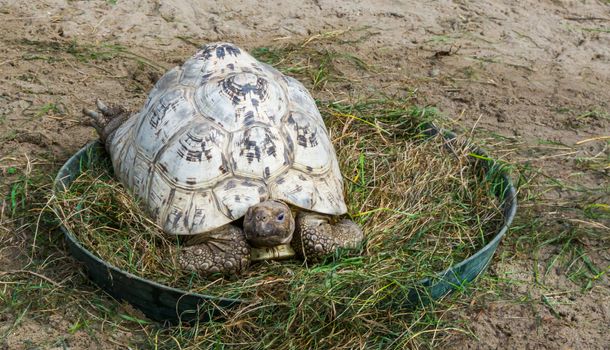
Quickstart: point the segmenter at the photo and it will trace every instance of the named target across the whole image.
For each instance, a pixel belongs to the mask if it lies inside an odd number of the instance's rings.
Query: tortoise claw
[[[91,125],[95,128],[99,135],[102,142],[106,142],[108,138],[129,116],[126,110],[119,106],[109,106],[99,99],[96,99],[96,104],[98,111],[94,111],[86,108],[82,109],[83,114],[91,119]]]
[[[104,117],[99,113],[95,111],[85,108],[83,108],[82,113],[87,116],[91,119],[89,124],[95,128],[99,135],[103,131],[104,127],[107,123]]]
[[[104,116],[108,117],[112,116],[117,113],[113,110],[115,109],[108,106],[108,105],[98,98],[97,100],[96,98],[96,105],[99,111],[100,110]]]
[[[82,111],[85,115],[93,119],[96,123],[101,124],[102,124],[106,121],[105,120],[101,114],[95,111],[85,108],[83,108]]]

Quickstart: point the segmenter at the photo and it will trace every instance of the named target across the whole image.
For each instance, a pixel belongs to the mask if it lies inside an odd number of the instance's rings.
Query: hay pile
[[[110,163],[93,165],[74,181],[69,190],[55,196],[55,206],[63,223],[81,242],[86,248],[110,264],[137,275],[170,286],[194,292],[224,297],[284,302],[295,293],[309,293],[334,299],[366,298],[360,302],[370,303],[369,297],[382,298],[425,277],[431,276],[464,259],[482,247],[501,225],[502,219],[497,200],[491,194],[493,183],[471,155],[472,149],[463,142],[449,142],[441,136],[430,138],[423,133],[421,126],[431,111],[414,108],[400,109],[389,101],[372,100],[363,105],[326,104],[323,109],[345,179],[346,198],[351,216],[364,230],[367,240],[358,255],[333,257],[323,264],[306,266],[297,260],[256,264],[244,275],[237,279],[204,280],[179,268],[176,258],[180,243],[176,238],[163,234],[142,210],[139,204],[113,176]],[[374,124],[351,113],[358,108],[376,113]]]

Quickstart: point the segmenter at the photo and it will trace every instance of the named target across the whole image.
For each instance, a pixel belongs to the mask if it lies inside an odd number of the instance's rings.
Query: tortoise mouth
[[[274,247],[280,245],[284,245],[289,244],[292,240],[293,233],[291,232],[287,235],[281,233],[283,232],[273,232],[274,230],[266,234],[266,231],[259,232],[255,232],[251,234],[246,234],[246,238],[248,242],[251,246],[260,248],[267,247]]]
[[[289,259],[296,256],[294,249],[288,244],[271,247],[257,248],[251,248],[251,261],[253,262],[269,260],[282,260]]]

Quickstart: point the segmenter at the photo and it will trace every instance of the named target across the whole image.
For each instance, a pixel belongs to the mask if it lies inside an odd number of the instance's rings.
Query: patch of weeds
[[[29,179],[26,175],[21,175],[18,179],[11,184],[8,195],[8,200],[10,211],[12,215],[21,210],[25,210],[28,197],[28,191],[30,183]],[[17,174],[17,169],[13,167],[10,167],[7,172],[10,174]]]
[[[610,204],[606,203],[593,203],[585,205],[583,209],[585,217],[592,219],[599,220],[610,220]]]
[[[610,33],[610,28],[581,28],[582,31],[589,32],[607,33]]]
[[[454,41],[455,39],[449,36],[445,35],[436,35],[431,37],[427,40],[424,42],[443,43],[450,43]]]
[[[598,278],[608,270],[598,267],[593,261],[582,245],[577,245],[573,253],[572,258],[568,266],[567,274],[569,279],[576,284],[581,286],[581,291],[586,291],[591,289],[596,281],[602,282]]]
[[[589,139],[581,140],[575,144],[580,145],[579,154],[573,158],[576,166],[580,169],[586,172],[594,172],[598,174],[602,177],[607,177],[610,166],[610,135],[605,135],[607,136],[596,137]]]
[[[571,116],[565,120],[565,123],[568,127],[576,129],[591,125],[596,125],[600,126],[610,121],[610,115],[605,109],[598,107],[594,107],[590,109],[583,111],[570,110],[567,113]]]
[[[54,113],[59,113],[60,109],[57,104],[53,103],[48,103],[38,108],[38,110],[35,114],[36,117],[41,117],[41,116],[49,114],[49,112]]]
[[[477,73],[475,69],[473,67],[469,66],[463,69],[463,73],[466,78],[466,79],[470,79],[472,80],[477,78]]]
[[[610,120],[610,114],[607,112],[603,110],[593,109],[594,110],[587,111],[576,116],[577,121],[578,120],[593,119],[603,119]]]
[[[356,55],[341,50],[342,46],[336,47],[337,41],[330,41],[330,37],[321,37],[315,40],[318,41],[317,45],[311,45],[311,39],[301,43],[290,44],[280,47],[260,47],[252,49],[250,53],[259,60],[273,66],[282,72],[303,80],[306,78],[311,84],[312,90],[321,90],[328,82],[347,81],[343,67],[349,68],[353,68],[359,71],[369,71],[373,69],[370,65]]]
[[[594,262],[591,256],[594,252],[583,243],[588,241],[584,238],[597,236],[599,233],[592,232],[587,229],[570,229],[560,232],[559,234],[555,233],[557,237],[541,242],[540,246],[536,248],[535,253],[537,256],[539,251],[552,252],[550,256],[545,259],[546,263],[545,267],[544,274],[538,273],[539,278],[536,280],[544,286],[546,277],[550,272],[556,269],[567,276],[569,280],[579,287],[584,292],[589,290],[596,284],[604,283],[602,277],[606,272],[608,267],[600,266]],[[606,243],[606,247],[598,247],[602,249],[606,249],[610,248]]]
[[[532,266],[525,269],[533,272],[535,282],[546,291],[553,290],[558,287],[548,282],[556,278],[555,274],[566,277],[584,292],[607,282],[607,269],[600,257],[599,252],[610,250],[610,237],[607,232],[607,204],[604,198],[608,198],[610,187],[590,188],[576,178],[559,179],[541,169],[533,168],[528,162],[513,166],[511,173],[518,176],[515,182],[518,189],[520,208],[519,216],[513,224],[510,233],[504,241],[504,253],[514,256],[532,256]],[[548,198],[549,193],[553,194],[557,192],[568,193],[570,200],[558,205]],[[572,149],[570,146],[547,140],[539,140],[539,144]],[[513,290],[500,290],[504,297],[512,297]],[[540,303],[548,308],[544,300],[536,298],[532,303]]]
[[[345,122],[351,119],[357,123],[367,125],[386,135],[394,134],[404,136],[421,137],[425,137],[421,132],[428,127],[431,122],[441,121],[442,117],[436,108],[432,106],[413,106],[411,96],[396,98],[383,96],[378,98],[370,98],[354,101],[348,104],[341,102],[334,102],[330,101],[326,102],[319,101],[318,105],[325,116],[325,121],[332,127],[334,122],[338,120]]]
[[[527,222],[517,222],[512,231],[516,239],[508,240],[515,242],[517,251],[533,256],[534,279],[540,286],[546,286],[547,275],[553,270],[566,275],[570,281],[579,286],[584,291],[591,289],[597,283],[603,283],[602,278],[606,270],[590,257],[597,250],[603,251],[609,249],[610,236],[601,228],[582,227],[570,225],[565,222],[561,225],[549,223],[544,217],[538,220]],[[531,217],[532,213],[528,211],[526,217]],[[543,263],[543,270],[538,266]],[[522,233],[515,236],[518,230]],[[592,242],[597,242],[591,247]],[[600,207],[590,208],[594,210]]]
[[[292,51],[290,48],[274,47],[256,47],[248,52],[258,60],[264,62],[273,66],[276,66],[283,62],[286,58]]]
[[[118,56],[121,52],[125,50],[123,46],[111,44],[92,45],[86,44],[79,44],[75,39],[69,42],[61,41],[49,41],[25,39],[20,39],[19,44],[29,47],[33,50],[28,53],[26,59],[45,59],[50,56],[40,56],[40,54],[50,54],[54,61],[62,58],[56,55],[58,53],[66,53],[72,56],[81,62],[98,61],[103,61],[112,59]]]
[[[568,107],[558,107],[557,109],[556,107],[556,112],[559,113],[568,113],[572,111],[572,109]]]
[[[104,43],[95,45],[79,43],[76,39],[69,42],[59,41],[48,41],[25,39],[21,39],[18,43],[31,48],[31,52],[24,54],[24,58],[43,59],[54,61],[64,59],[57,54],[67,54],[80,62],[87,63],[92,61],[96,62],[113,60],[118,57],[128,58],[155,68],[156,70],[165,71],[165,68],[153,62],[147,58],[131,51],[121,45],[109,43]],[[51,56],[41,56],[41,54],[48,54]]]

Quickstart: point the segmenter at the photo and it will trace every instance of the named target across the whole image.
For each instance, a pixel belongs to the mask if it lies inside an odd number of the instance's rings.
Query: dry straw
[[[325,274],[331,271],[341,277],[336,280],[347,287],[342,293],[362,293],[360,286],[349,287],[355,282],[396,279],[408,284],[438,272],[462,260],[483,246],[500,225],[502,219],[497,203],[490,191],[491,182],[483,171],[475,166],[468,146],[457,142],[449,143],[440,136],[429,139],[417,130],[413,116],[403,115],[403,122],[408,124],[379,127],[363,123],[355,123],[349,117],[332,119],[329,124],[345,179],[347,200],[351,216],[364,228],[367,241],[356,255],[330,257],[326,264],[307,266],[298,261],[268,262],[255,265],[244,275],[239,278],[204,280],[191,273],[182,271],[176,263],[180,242],[174,237],[166,235],[150,220],[136,199],[112,176],[110,164],[99,164],[84,172],[67,191],[58,195],[55,204],[65,226],[92,252],[111,264],[136,275],[174,287],[215,296],[251,299],[282,299],[286,293],[318,273]],[[338,111],[338,105],[331,105],[332,114],[351,115]],[[392,129],[392,133],[384,135],[380,130]],[[370,109],[380,104],[372,103]]]

